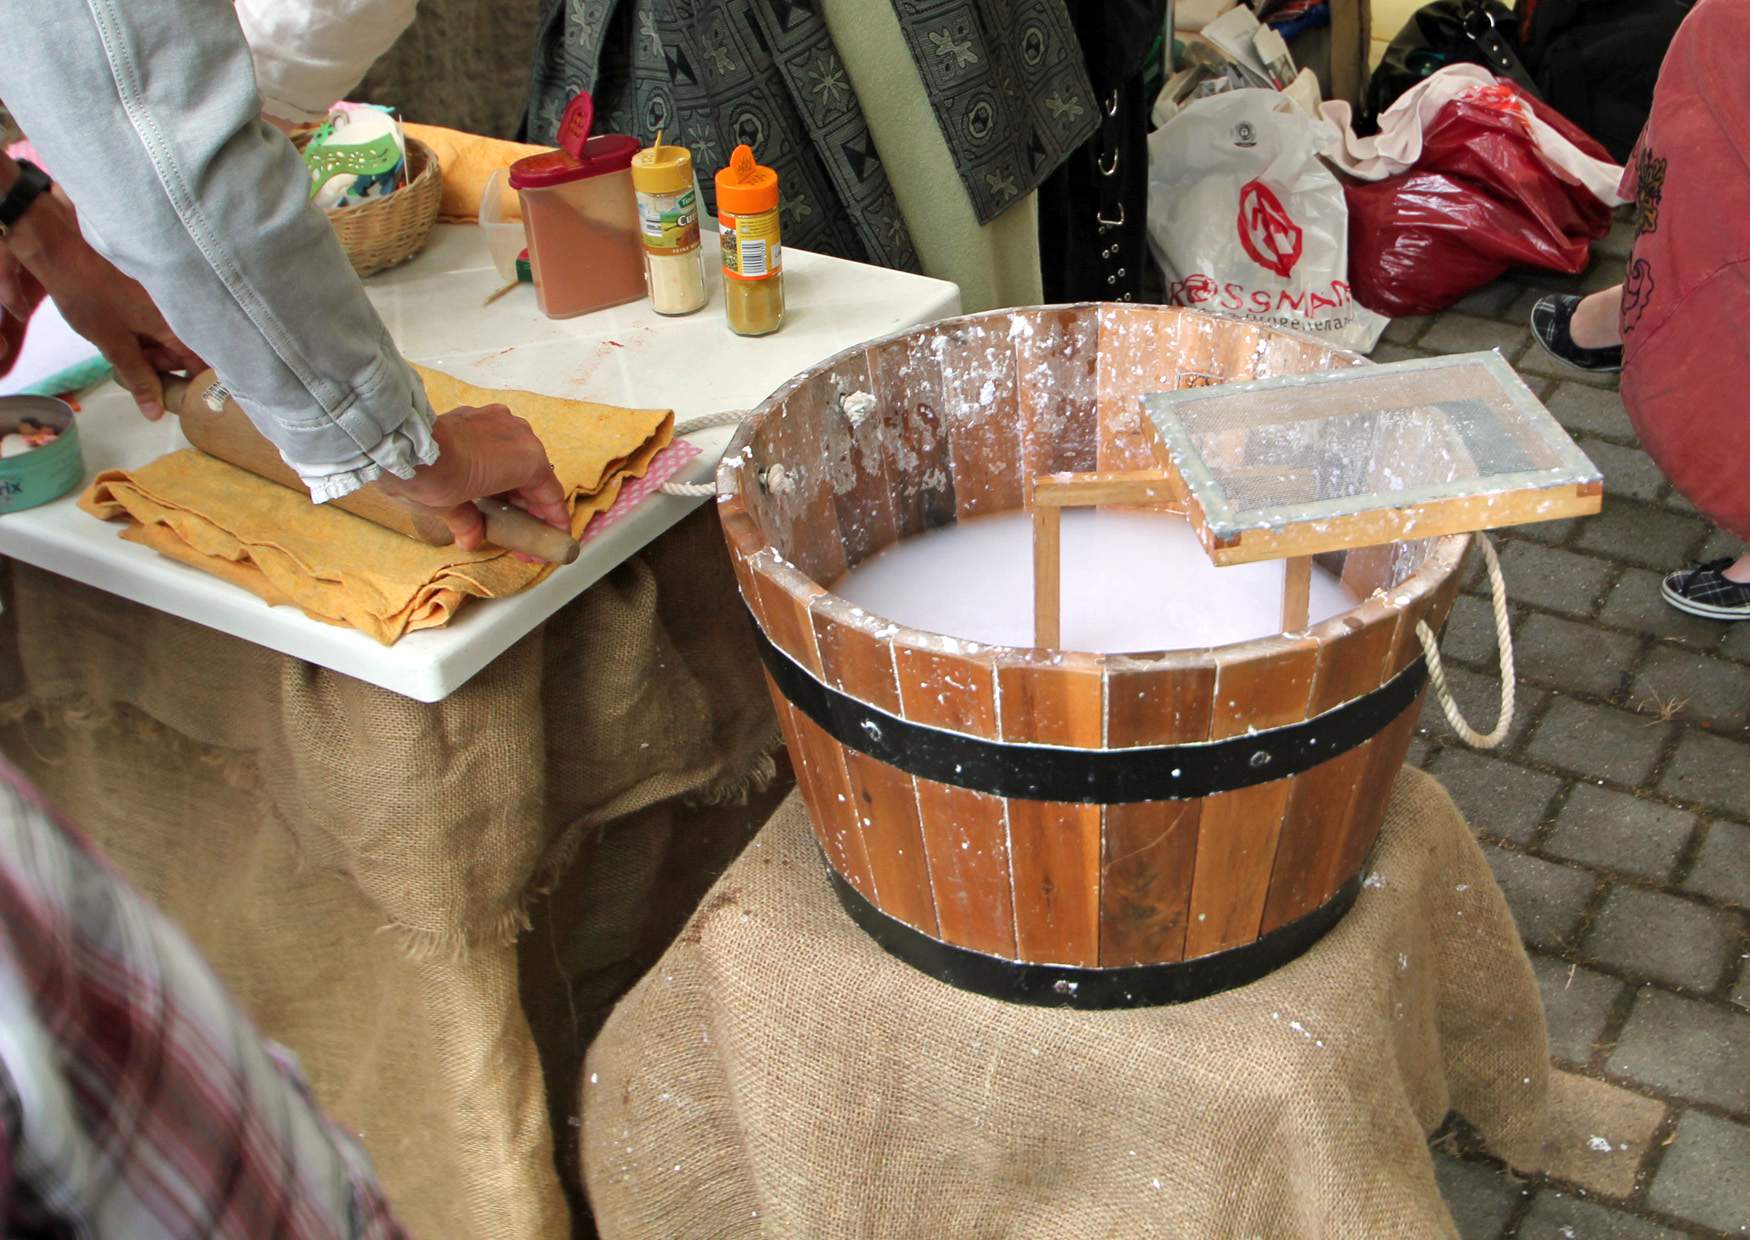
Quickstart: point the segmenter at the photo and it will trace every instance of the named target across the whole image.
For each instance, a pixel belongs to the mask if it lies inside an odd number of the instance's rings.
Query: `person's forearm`
[[[257,84],[268,116],[293,121],[316,121],[357,85],[373,62],[389,48],[413,20],[418,0],[236,0],[235,11],[253,56]]]
[[[255,423],[321,498],[334,498],[388,471],[404,478],[437,454],[423,390],[392,344],[324,218],[307,204],[308,180],[290,144],[259,121],[248,50],[228,0],[0,0],[0,27],[9,30],[7,59],[0,67],[0,93],[78,208],[83,232],[117,267],[141,281],[181,339],[215,367]]]

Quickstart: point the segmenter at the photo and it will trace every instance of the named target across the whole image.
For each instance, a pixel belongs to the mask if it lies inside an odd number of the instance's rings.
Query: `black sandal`
[[[1569,294],[1550,294],[1541,298],[1531,310],[1530,324],[1533,335],[1550,356],[1576,369],[1592,373],[1614,373],[1622,370],[1623,351],[1621,345],[1603,348],[1584,348],[1574,343],[1570,333],[1571,318],[1583,297]]]

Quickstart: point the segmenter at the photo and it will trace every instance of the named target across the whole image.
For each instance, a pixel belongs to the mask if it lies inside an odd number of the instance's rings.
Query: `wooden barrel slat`
[[[1180,318],[1177,312],[1155,313],[1126,305],[1101,306],[1097,317],[1099,325],[1097,376],[1097,468],[1109,472],[1140,470],[1154,468],[1153,436],[1139,401],[1144,393],[1171,389],[1176,386],[1178,369],[1174,350]]]
[[[1318,907],[1332,892],[1326,881],[1329,867],[1328,847],[1349,817],[1366,765],[1371,740],[1298,776],[1285,813],[1262,928],[1266,933]],[[1319,645],[1319,658],[1308,716],[1320,715],[1381,685],[1396,633],[1397,609],[1379,599],[1364,601],[1357,609],[1314,628]]]
[[[1099,963],[1101,838],[1102,807],[1016,799],[1008,804],[1017,942],[1021,959],[1090,967]]]
[[[883,908],[894,917],[931,934],[939,932],[914,779],[909,775],[862,752],[843,750],[874,882],[883,894]],[[869,621],[843,600],[827,593],[815,599],[813,621],[821,656],[822,680],[830,686],[892,714],[900,714],[895,665],[889,642],[875,636]]]
[[[774,523],[766,528],[785,559],[822,585],[837,581],[847,569],[843,538],[840,532],[819,429],[826,403],[818,391],[809,386],[798,389],[779,410],[777,417],[761,424],[760,431],[774,427],[758,460],[778,462],[783,468],[783,482],[776,486],[755,485],[764,519]],[[756,439],[756,455],[761,447]]]
[[[1364,602],[1305,633],[1209,650],[1108,656],[988,647],[893,626],[828,592],[844,570],[894,542],[957,519],[1024,508],[1028,480],[1043,471],[1148,468],[1161,462],[1138,399],[1144,392],[1360,363],[1322,345],[1173,308],[1084,306],[999,312],[921,329],[841,355],[779,389],[725,460],[719,509],[743,596],[769,641],[828,689],[919,726],[997,744],[1122,753],[1138,747],[1219,742],[1308,722],[1381,689],[1419,657],[1414,624],[1442,625],[1457,589],[1464,538],[1419,541],[1320,557]],[[1363,866],[1417,717],[1412,705],[1350,748],[1298,773],[1196,798],[1080,805],[950,785],[946,766],[909,765],[914,744],[875,743],[894,765],[863,753],[841,714],[828,732],[794,703],[773,697],[827,863],[871,906],[939,942],[1022,963],[1096,969],[1164,965],[1241,947],[1323,905]],[[1317,456],[1321,427],[1306,425],[1300,454],[1289,435],[1266,460],[1247,461],[1243,437],[1210,436],[1206,452],[1249,466],[1295,469],[1297,456]],[[868,417],[848,417],[842,398],[859,390],[876,397]]]
[[[888,472],[881,419],[871,410],[854,423],[844,407],[845,399],[855,396],[874,397],[878,411],[881,396],[866,355],[853,355],[836,359],[812,382],[820,391],[823,407],[819,427],[847,563],[851,568],[896,540],[897,527],[893,511],[894,480]]]
[[[1202,799],[1197,855],[1185,947],[1186,958],[1200,956],[1255,940],[1261,924],[1284,812],[1293,786],[1291,780],[1276,780]],[[1248,728],[1264,730],[1296,723],[1306,719],[1319,648],[1311,638],[1283,638],[1273,642],[1214,651],[1216,674],[1209,739],[1221,740],[1245,734]]]
[[[944,412],[950,438],[958,518],[1015,510],[1023,506],[1019,424],[1013,353],[1006,320],[974,320],[941,331],[940,360]]]
[[[1189,800],[1104,806],[1104,844],[1101,909],[1100,962],[1103,968],[1183,959],[1202,802]],[[1208,740],[1214,708],[1215,668],[1196,653],[1182,661],[1113,660],[1108,663],[1106,744],[1110,748],[1191,743]]]
[[[825,593],[822,587],[783,565],[762,565],[761,555],[770,556],[768,552],[755,555],[750,563],[755,568],[761,626],[772,642],[799,664],[817,676],[821,674],[822,664],[812,618],[811,601]]]
[[[1373,743],[1369,767],[1362,780],[1362,793],[1335,848],[1335,873],[1339,878],[1356,872],[1362,866],[1376,839],[1397,770],[1402,766],[1419,719],[1427,688]],[[1388,659],[1388,674],[1395,675],[1423,654],[1416,632],[1418,622],[1425,622],[1436,634],[1442,629],[1462,582],[1463,543],[1453,540],[1439,544],[1448,571],[1438,582],[1421,580],[1413,587],[1395,587],[1393,594],[1405,598],[1403,618],[1394,637],[1394,648]]]
[[[1097,965],[1100,916],[1101,806],[1014,799],[1008,804],[1018,946],[1024,958],[1087,966]],[[999,731],[1004,739],[1083,748],[1099,748],[1103,737],[1103,684],[1099,661],[1091,655],[1064,653],[1017,661],[998,668]]]
[[[1013,342],[1022,433],[1024,499],[1030,501],[1034,475],[1060,472],[1092,472],[1098,467],[1097,440],[1097,399],[1098,319],[1069,308],[1014,312],[1011,331]]]
[[[830,864],[862,897],[878,903],[881,897],[873,880],[842,752],[835,742],[785,700],[768,675],[767,680],[800,789],[811,808],[810,816],[819,842]]]
[[[871,371],[881,402],[879,413],[889,453],[888,471],[894,482],[893,505],[897,538],[906,538],[952,522],[956,515],[950,438],[942,418],[940,373],[926,343],[912,336],[877,344],[871,351]]]
[[[1000,798],[914,776],[939,924],[945,937],[981,952],[1013,958],[1016,950],[1006,802]],[[993,739],[997,736],[994,659],[988,654],[969,655],[961,643],[939,649],[895,642],[894,653],[904,718],[929,726]]]

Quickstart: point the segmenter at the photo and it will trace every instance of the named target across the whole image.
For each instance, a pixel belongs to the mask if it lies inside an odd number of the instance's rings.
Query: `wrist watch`
[[[17,163],[19,175],[7,193],[0,200],[0,239],[9,236],[13,227],[28,209],[38,196],[51,188],[53,182],[42,169],[29,160],[19,159]]]

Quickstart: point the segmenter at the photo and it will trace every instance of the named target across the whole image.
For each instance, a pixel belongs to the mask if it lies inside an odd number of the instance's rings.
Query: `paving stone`
[[[1632,250],[1636,234],[1632,219],[1624,218],[1615,221],[1607,235],[1594,245],[1593,252],[1601,261],[1605,259],[1626,259]]]
[[[1666,893],[1617,885],[1608,892],[1603,907],[1581,944],[1582,954],[1619,969],[1628,975],[1704,992],[1712,990],[1729,961],[1739,937],[1740,919],[1735,915]]]
[[[1468,663],[1494,666],[1497,658],[1497,635],[1492,605],[1483,599],[1462,594],[1456,601],[1440,637],[1440,649],[1446,658]]]
[[[1506,321],[1525,325],[1529,324],[1531,312],[1537,301],[1544,295],[1543,291],[1535,288],[1527,288],[1518,281],[1513,281],[1520,290],[1515,299],[1499,317]]]
[[[1478,672],[1455,666],[1447,668],[1447,682],[1455,701],[1470,724],[1479,731],[1488,732],[1496,725],[1500,702],[1500,684],[1498,671]],[[1503,748],[1511,753],[1521,747],[1549,693],[1545,690],[1521,683],[1516,686],[1515,715]],[[1464,743],[1456,737],[1437,699],[1431,692],[1425,702],[1419,722],[1420,731],[1432,741],[1464,749]]]
[[[1686,729],[1673,759],[1660,784],[1661,791],[1676,799],[1717,806],[1736,819],[1750,821],[1750,742]]]
[[[1519,1240],[1683,1240],[1684,1234],[1647,1220],[1574,1195],[1551,1189],[1540,1193],[1516,1234]]]
[[[1387,339],[1383,339],[1369,356],[1375,363],[1386,364],[1427,358],[1431,355],[1421,350],[1408,346],[1394,343]]]
[[[1622,1198],[1634,1190],[1639,1170],[1650,1149],[1656,1132],[1665,1119],[1666,1106],[1623,1087],[1559,1069],[1550,1075],[1548,1139],[1545,1148],[1545,1169],[1551,1177],[1577,1185],[1593,1193]]]
[[[1405,345],[1413,344],[1434,320],[1434,316],[1405,316],[1391,320],[1383,334],[1383,340],[1392,344]]]
[[[1603,869],[1657,880],[1668,876],[1694,828],[1695,815],[1624,793],[1582,783],[1577,785],[1557,818],[1555,828],[1540,849],[1545,854]]]
[[[1742,1009],[1750,1010],[1750,968],[1741,968],[1740,976],[1731,994],[1731,1002]]]
[[[1515,539],[1523,539],[1554,546],[1568,543],[1575,532],[1587,518],[1568,518],[1552,521],[1539,521],[1513,527],[1512,534]]]
[[[1598,387],[1561,378],[1545,403],[1560,424],[1572,432],[1585,432],[1625,442],[1636,442],[1636,436],[1620,396],[1615,389]]]
[[[1624,498],[1649,503],[1659,498],[1666,485],[1666,478],[1641,447],[1615,444],[1599,439],[1587,438],[1578,442],[1581,448],[1604,474],[1607,506],[1613,498]]]
[[[1441,760],[1437,775],[1475,832],[1527,844],[1545,820],[1545,812],[1562,783],[1557,777],[1463,747],[1452,747]]]
[[[1631,1014],[1605,1067],[1610,1074],[1631,1080],[1666,1096],[1701,1100],[1733,1112],[1750,1108],[1750,1055],[1744,1051],[1750,1044],[1750,1013],[1684,997],[1650,985],[1638,991]]]
[[[1497,1240],[1509,1214],[1521,1196],[1521,1190],[1492,1168],[1437,1154],[1433,1161],[1436,1182],[1452,1216],[1461,1240]]]
[[[1740,731],[1750,725],[1750,667],[1669,647],[1656,647],[1635,677],[1632,697],[1648,697],[1653,708],[1668,702],[1672,710],[1682,707],[1673,717],[1685,722],[1702,724],[1717,733]]]
[[[1608,591],[1612,565],[1602,559],[1515,539],[1501,553],[1502,570],[1510,600],[1531,604],[1572,615],[1592,616]]]
[[[1750,663],[1750,621],[1719,623],[1716,627],[1724,631],[1720,640],[1719,650],[1729,657]]]
[[[1638,568],[1629,568],[1609,595],[1599,617],[1605,623],[1677,641],[1692,647],[1715,648],[1723,646],[1729,626],[1682,612],[1665,602],[1661,593],[1662,573]],[[1746,654],[1750,654],[1750,639],[1745,642]],[[1740,626],[1750,635],[1750,625]]]
[[[1588,1062],[1598,1041],[1603,1036],[1611,1007],[1625,988],[1624,983],[1603,973],[1551,956],[1538,954],[1531,957],[1542,997],[1552,1055],[1557,1059],[1582,1067]]]
[[[1662,1211],[1733,1235],[1750,1229],[1750,1136],[1750,1126],[1691,1111],[1680,1119],[1674,1140],[1665,1155],[1648,1196],[1649,1204]]]
[[[1584,520],[1575,547],[1662,572],[1672,571],[1689,563],[1710,529],[1704,519],[1671,512],[1665,509],[1620,500],[1606,505],[1602,513]]]
[[[1626,785],[1638,785],[1651,775],[1665,740],[1674,727],[1626,710],[1597,705],[1558,695],[1533,734],[1527,750],[1532,757],[1596,780],[1602,779]]]
[[[1582,289],[1589,293],[1612,288],[1624,282],[1626,274],[1625,263],[1607,258],[1602,258],[1597,261],[1580,277]]]
[[[1426,770],[1436,749],[1424,738],[1415,736],[1412,740],[1406,755],[1406,761],[1409,765]]]
[[[1641,648],[1641,640],[1630,635],[1607,631],[1590,622],[1579,622],[1539,613],[1531,614],[1513,636],[1517,668],[1521,676],[1572,691],[1584,692],[1607,698],[1617,693]]]
[[[1435,321],[1416,343],[1421,348],[1442,354],[1448,354],[1499,349],[1510,363],[1530,344],[1529,332],[1525,325],[1504,323],[1481,317],[1448,312],[1437,317]]]
[[[1745,553],[1746,547],[1743,541],[1719,529],[1712,529],[1708,538],[1694,557],[1697,561],[1707,562],[1723,558],[1737,558]],[[1682,567],[1680,564],[1672,567]]]
[[[1682,885],[1686,889],[1724,902],[1750,908],[1750,827],[1722,821],[1708,825],[1689,876]],[[1748,972],[1739,987],[1750,977]]]
[[[1483,850],[1509,905],[1522,938],[1531,945],[1549,947],[1560,946],[1576,927],[1599,879],[1591,873],[1524,854],[1486,845]]]
[[[1506,310],[1522,295],[1523,290],[1516,284],[1508,280],[1498,280],[1493,283],[1474,290],[1452,306],[1444,313],[1494,319],[1502,319]],[[1528,314],[1525,320],[1518,320],[1522,325],[1530,319]]]

